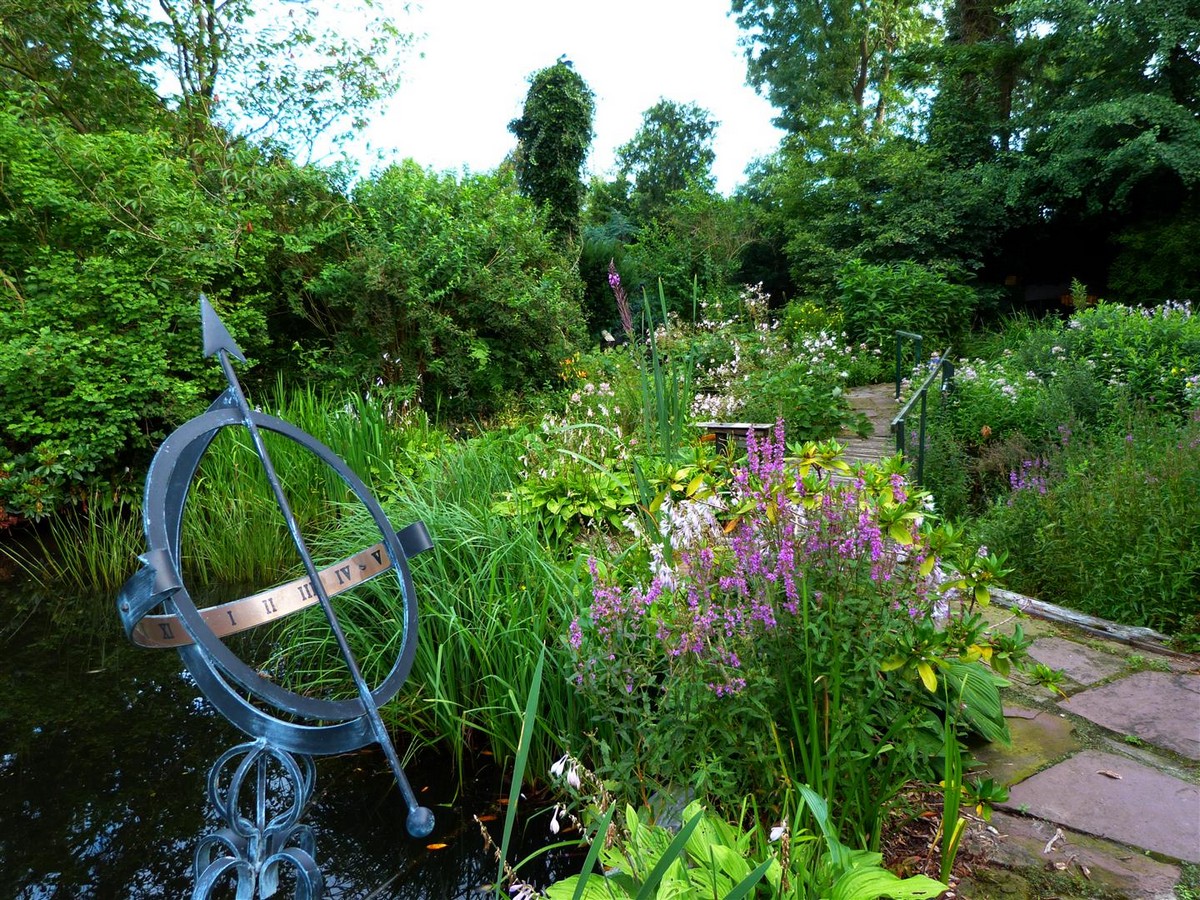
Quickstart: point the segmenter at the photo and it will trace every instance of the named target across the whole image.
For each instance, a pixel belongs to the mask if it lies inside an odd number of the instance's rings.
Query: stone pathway
[[[850,430],[844,430],[836,439],[847,447],[844,457],[848,462],[875,462],[895,454],[895,438],[890,429],[891,421],[900,408],[895,399],[895,382],[881,384],[862,386],[849,389],[848,396],[852,409],[866,416],[872,426],[873,432],[866,438],[861,438]]]
[[[978,840],[992,864],[958,885],[957,900],[1043,900],[1060,896],[1059,890],[1042,887],[1030,873],[1047,872],[1073,876],[1076,887],[1062,896],[1082,898],[1122,896],[1131,900],[1175,900],[1183,862],[1200,866],[1200,656],[1184,656],[1098,636],[1095,629],[1029,618],[1023,624],[1026,634],[1036,638],[1029,652],[1034,660],[1064,673],[1061,698],[1017,675],[1007,692],[1005,713],[1012,736],[1011,746],[988,745],[975,752],[980,765],[968,777],[991,777],[1009,787],[1009,800],[994,813],[990,827],[977,826]],[[865,440],[846,430],[839,436],[849,461],[877,461],[896,452],[890,424],[897,411],[894,382],[850,389],[851,407],[868,417],[874,432]],[[993,619],[1011,614],[992,606]]]
[[[1009,799],[995,814],[983,837],[993,863],[1016,873],[1047,870],[1073,876],[1083,884],[1136,900],[1173,900],[1181,863],[1200,864],[1200,657],[1155,652],[1087,635],[1069,625],[1028,619],[1025,631],[1037,636],[1029,652],[1035,660],[1064,673],[1063,696],[1055,699],[1044,689],[1017,677],[1005,710],[1013,740],[1011,746],[988,745],[975,753],[983,768],[977,772],[1009,785]],[[1040,893],[994,887],[995,870],[960,884],[958,898],[981,900],[992,897],[1041,897]]]

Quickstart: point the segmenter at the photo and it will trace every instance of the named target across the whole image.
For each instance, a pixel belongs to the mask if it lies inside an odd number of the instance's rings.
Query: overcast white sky
[[[718,189],[726,194],[742,181],[746,164],[775,150],[782,134],[769,123],[775,110],[745,84],[745,62],[727,0],[610,0],[600,3],[571,0],[426,0],[394,18],[402,30],[421,36],[405,64],[401,90],[382,112],[375,115],[363,138],[372,153],[382,153],[384,163],[408,157],[437,170],[484,172],[497,166],[516,143],[506,124],[521,113],[530,75],[566,54],[596,96],[595,135],[587,167],[590,174],[607,175],[612,170],[615,148],[629,140],[640,125],[642,113],[663,97],[680,103],[697,102],[720,123],[714,143]]]

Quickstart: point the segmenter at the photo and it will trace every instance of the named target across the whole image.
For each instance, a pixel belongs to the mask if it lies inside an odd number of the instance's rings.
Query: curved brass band
[[[274,621],[317,603],[318,599],[309,578],[304,577],[237,600],[199,610],[200,616],[218,638],[241,632],[270,621]],[[387,570],[392,563],[382,542],[319,571],[318,575],[328,596],[333,597],[365,582]],[[134,643],[142,647],[159,648],[178,647],[194,643],[178,615],[145,615],[133,629],[130,636]]]

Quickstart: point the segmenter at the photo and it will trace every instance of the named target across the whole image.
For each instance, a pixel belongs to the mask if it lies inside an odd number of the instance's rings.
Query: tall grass
[[[212,442],[190,487],[184,519],[182,571],[188,586],[268,584],[299,574],[298,561],[284,523],[247,434],[237,427],[223,429]],[[267,398],[253,398],[261,409],[290,423],[327,445],[374,490],[386,492],[398,472],[413,472],[449,441],[420,414],[397,423],[379,400],[355,395],[334,398],[311,387],[287,389],[279,382]],[[51,519],[24,550],[6,553],[45,586],[95,597],[99,607],[108,610],[114,594],[137,566],[136,557],[145,550],[140,496],[95,494]],[[269,431],[263,436],[304,534],[315,537],[336,522],[351,495],[337,473],[304,448]]]
[[[184,574],[196,582],[269,583],[298,573],[298,563],[290,548],[291,540],[247,433],[236,427],[221,431],[207,452],[189,495],[185,525]],[[392,421],[384,404],[358,395],[330,397],[309,386],[286,390],[280,382],[261,408],[286,421],[325,444],[376,493],[389,488],[394,471],[406,471],[447,440],[420,415],[403,423]],[[307,449],[270,431],[263,436],[297,521],[307,538],[334,526],[345,504],[354,498],[338,474]]]
[[[64,594],[104,596],[107,601],[117,591],[136,566],[135,556],[143,550],[144,540],[137,505],[129,498],[111,498],[94,493],[85,501],[50,519],[44,528],[33,533],[31,541],[25,547],[1,550],[44,587],[52,587]]]
[[[542,688],[537,732],[530,750],[531,772],[544,772],[558,752],[558,742],[574,721],[574,689],[560,673],[566,672],[565,648],[561,640],[578,582],[575,572],[560,566],[538,540],[536,527],[522,518],[493,512],[494,497],[512,488],[522,445],[502,435],[481,437],[426,465],[415,477],[398,473],[384,506],[396,527],[423,520],[434,542],[434,550],[410,561],[419,608],[419,636],[414,667],[401,699],[383,710],[390,723],[410,734],[416,743],[450,749],[460,772],[466,754],[488,750],[500,761],[514,758],[519,744],[522,702],[532,690],[531,677],[545,646],[549,676]],[[286,638],[288,676],[304,683],[324,677],[327,666],[336,665],[336,653],[324,628],[305,628],[302,621]],[[378,540],[373,524],[362,514],[345,518],[324,552],[334,556],[349,554]],[[395,661],[395,648],[375,642],[359,656],[364,671],[378,682]],[[379,621],[396,622],[399,592],[377,596]]]

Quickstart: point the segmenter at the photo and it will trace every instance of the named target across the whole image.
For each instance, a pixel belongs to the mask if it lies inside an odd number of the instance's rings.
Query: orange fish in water
[[[444,849],[448,846],[446,843],[431,843],[433,844],[426,845],[426,849],[433,851]]]

